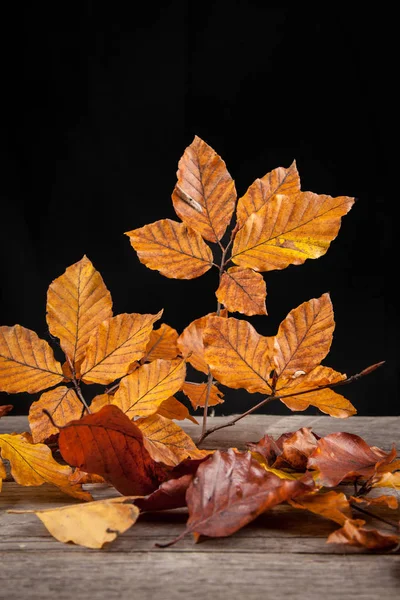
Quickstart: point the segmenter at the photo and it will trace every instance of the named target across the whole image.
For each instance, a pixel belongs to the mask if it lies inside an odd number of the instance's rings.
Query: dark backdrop
[[[348,6],[345,12],[336,2],[316,5],[243,1],[189,2],[142,3],[138,12],[130,2],[24,3],[14,6],[14,14],[2,20],[2,109],[1,164],[1,325],[22,324],[49,340],[45,317],[46,290],[50,282],[86,254],[101,273],[113,297],[115,312],[155,312],[164,307],[163,321],[180,330],[192,320],[215,309],[216,272],[191,281],[169,280],[141,265],[124,232],[161,218],[176,218],[170,198],[175,183],[178,160],[196,133],[224,157],[241,196],[253,180],[278,166],[287,167],[296,159],[304,190],[359,198],[324,258],[266,274],[268,317],[249,318],[260,333],[271,336],[290,309],[329,290],[334,306],[336,326],[331,352],[323,363],[350,375],[371,364],[385,359],[383,368],[342,390],[362,415],[399,415],[397,339],[398,318],[391,265],[395,250],[395,169],[390,141],[393,131],[389,17]],[[216,410],[220,414],[241,411],[260,398],[232,390],[226,403]],[[0,403],[14,402],[16,414],[27,412],[30,402],[38,396],[0,394]],[[286,408],[278,405],[267,410],[287,414]]]

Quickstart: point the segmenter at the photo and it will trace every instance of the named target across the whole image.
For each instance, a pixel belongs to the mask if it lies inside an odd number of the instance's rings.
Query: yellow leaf
[[[120,408],[128,417],[132,418],[136,416],[149,416],[156,412],[163,401],[167,399],[181,388],[185,379],[186,371],[186,365],[184,360],[180,359],[170,361],[158,359],[152,362],[142,365],[132,373],[121,380],[119,387],[114,396],[111,402]]]
[[[187,458],[200,459],[207,455],[209,451],[203,451],[198,449],[191,438],[174,422],[158,414],[154,414],[146,418],[136,420],[135,423],[140,429],[143,435],[144,445],[148,451],[153,460],[172,466],[178,464]]]
[[[171,420],[183,420],[187,419],[198,425],[198,421],[190,414],[188,408],[174,397],[170,397],[162,402],[156,413]]]
[[[61,465],[54,460],[50,448],[44,444],[33,444],[29,434],[4,434],[0,435],[0,448],[2,452],[2,458],[10,460],[11,470],[11,474],[16,482],[24,486],[39,486],[45,483],[50,483],[56,486],[68,495],[84,500],[92,500],[91,495],[87,492],[82,491],[81,487],[77,485],[71,485],[69,478],[72,472],[71,466]]]
[[[140,261],[150,269],[157,270],[166,277],[178,279],[192,279],[200,276],[211,268],[213,260],[212,252],[199,233],[185,225],[169,219],[165,219],[125,233],[130,237],[130,243],[137,253]]]
[[[270,374],[274,367],[272,360],[273,354],[273,342],[274,338],[261,336],[248,321],[231,318],[209,317],[207,327],[204,333],[205,358],[215,378],[224,385],[233,388],[244,388],[250,392],[271,393],[271,385]]]
[[[286,268],[290,264],[302,264],[307,258],[314,259],[326,253],[332,240],[337,236],[341,223],[341,217],[348,213],[354,203],[353,198],[343,196],[335,198],[325,195],[318,195],[311,192],[300,192],[295,196],[274,195],[258,212],[251,214],[236,235],[232,251],[232,261],[239,266],[251,268],[257,271],[267,271]]]
[[[105,393],[104,394],[100,394],[94,397],[91,402],[90,407],[91,412],[93,413],[97,412],[104,406],[110,404],[112,404],[113,396],[113,395]]]
[[[295,160],[289,168],[280,167],[273,170],[261,179],[256,179],[254,183],[249,187],[245,195],[238,200],[237,211],[237,221],[240,228],[251,214],[261,209],[276,194],[283,194],[287,196],[292,196],[297,194],[300,190],[300,180]]]
[[[73,389],[63,386],[59,386],[54,389],[42,394],[39,400],[31,404],[29,412],[29,423],[34,443],[41,442],[49,438],[50,436],[59,432],[59,428],[52,424],[51,420],[43,411],[44,408],[51,414],[54,421],[58,426],[62,426],[70,421],[81,417],[84,407]]]
[[[351,519],[352,513],[350,504],[345,494],[339,492],[331,491],[326,493],[316,492],[309,493],[299,496],[295,499],[290,499],[289,502],[293,507],[306,509],[313,513],[343,525],[347,519]]]
[[[161,317],[162,311],[155,315],[134,313],[130,314],[123,313],[101,323],[93,333],[88,342],[84,359],[81,366],[82,378],[85,383],[93,383],[108,384],[125,375],[133,362],[143,357],[150,337],[154,322]]]
[[[195,320],[184,329],[178,339],[178,346],[183,356],[187,357],[187,361],[197,370],[201,371],[206,374],[208,374],[208,366],[205,360],[204,354],[203,333],[207,325],[208,318],[211,314],[215,315],[215,313],[211,313]]]
[[[51,334],[59,338],[61,347],[73,364],[79,364],[82,359],[90,336],[99,324],[104,320],[112,317],[112,299],[99,272],[94,267],[90,260],[85,255],[80,261],[67,268],[64,274],[53,281],[49,287],[47,297],[47,321]]]
[[[198,407],[204,407],[207,391],[207,383],[201,383],[185,382],[183,386],[182,390],[189,399],[192,405],[195,411]],[[208,406],[213,406],[224,402],[223,398],[224,394],[214,385],[212,385],[210,391],[208,403]]]
[[[46,341],[39,338],[36,333],[19,325],[11,327],[4,326],[0,328],[0,390],[10,393],[25,392],[34,393],[53,386],[61,382],[64,377],[62,371],[61,364],[55,360],[52,349]]]
[[[179,162],[177,175],[178,180],[172,195],[172,200],[176,213],[188,226],[197,231],[206,239],[212,242],[217,242],[222,238],[231,220],[236,200],[236,192],[234,182],[231,177],[222,158],[207,144],[196,135],[193,142],[188,146]]]
[[[387,473],[377,474],[374,479],[373,487],[384,487],[393,488],[400,491],[400,471],[397,471],[393,473]],[[399,467],[400,469],[400,464]]]
[[[1,458],[0,456],[0,493],[2,489],[2,481],[6,479],[7,475],[6,471],[5,466]]]
[[[162,324],[160,328],[151,332],[150,339],[146,348],[144,359],[148,362],[159,358],[170,360],[176,358],[179,354],[179,350],[177,345],[178,335],[176,330],[166,324]]]
[[[280,325],[274,341],[274,358],[277,371],[280,377],[289,378],[299,371],[309,371],[320,363],[327,355],[331,346],[333,331],[335,326],[332,305],[329,294],[325,293],[319,298],[305,302],[291,311]]]
[[[293,473],[279,469],[275,468],[269,466],[264,456],[263,456],[257,452],[251,452],[251,454],[267,472],[271,472],[277,476],[281,479],[294,480],[301,479],[304,475],[304,473],[297,473],[293,472]]]
[[[266,294],[266,285],[264,279],[261,274],[251,269],[239,267],[232,267],[223,273],[219,286],[216,292],[217,299],[222,304],[231,312],[239,312],[250,316],[260,314],[267,314],[265,302]]]
[[[126,496],[95,501],[88,503],[46,510],[17,510],[7,512],[20,513],[33,513],[39,518],[53,537],[59,541],[65,543],[71,542],[89,548],[97,549],[102,548],[105,544],[113,541],[121,534],[128,530],[136,521],[140,513],[139,509],[130,501],[134,499]]]

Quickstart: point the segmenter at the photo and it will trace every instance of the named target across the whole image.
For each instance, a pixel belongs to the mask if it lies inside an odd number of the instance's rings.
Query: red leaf
[[[283,434],[276,440],[267,434],[257,443],[248,443],[247,445],[251,451],[260,453],[266,459],[269,466],[280,469],[285,468],[289,468],[298,471],[305,471],[307,468],[307,460],[316,447],[319,436],[311,432],[311,428],[302,428],[294,432],[288,432]]]
[[[1,405],[0,408],[0,418],[4,416],[13,409],[13,405]]]
[[[184,507],[186,506],[186,492],[193,479],[193,474],[188,474],[176,479],[171,479],[162,483],[159,488],[146,497],[135,500],[135,504],[141,511],[153,511],[166,510]]]

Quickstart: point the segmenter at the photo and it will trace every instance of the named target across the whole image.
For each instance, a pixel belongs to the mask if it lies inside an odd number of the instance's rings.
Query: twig
[[[370,517],[378,520],[392,527],[398,532],[400,531],[400,525],[393,521],[391,521],[375,514],[364,508],[361,508],[358,504],[351,501],[350,500],[350,505],[355,509],[364,514]]]

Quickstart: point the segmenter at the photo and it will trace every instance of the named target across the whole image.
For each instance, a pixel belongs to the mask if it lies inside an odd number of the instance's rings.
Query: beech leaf
[[[159,488],[146,497],[135,499],[135,505],[142,511],[152,511],[167,510],[179,508],[186,506],[186,492],[193,478],[193,474],[187,474],[175,479],[170,479],[162,483]]]
[[[170,397],[163,401],[159,406],[156,413],[170,420],[183,420],[187,419],[195,424],[199,424],[197,420],[190,414],[188,408],[174,397]]]
[[[0,405],[0,418],[3,417],[9,413],[13,409],[13,405]]]
[[[186,357],[187,361],[197,370],[202,372],[208,375],[208,366],[204,354],[203,333],[207,325],[209,316],[213,315],[216,313],[211,313],[193,321],[183,330],[178,339],[177,343],[182,355]]]
[[[302,495],[293,500],[289,500],[289,502],[293,507],[305,509],[313,513],[334,521],[343,526],[347,520],[352,518],[352,513],[350,504],[345,494],[340,492],[331,491],[329,492],[313,492]]]
[[[249,316],[256,315],[267,314],[265,302],[266,296],[266,285],[262,275],[249,268],[237,267],[232,267],[224,272],[221,278],[219,286],[216,292],[217,300],[231,312],[238,312]]]
[[[207,383],[203,383],[185,382],[183,386],[182,390],[189,399],[195,411],[198,407],[204,407],[207,394],[207,390],[208,386]],[[211,385],[208,401],[208,406],[214,406],[224,402],[223,398],[224,396],[223,392],[214,385]]]
[[[145,355],[141,361],[152,361],[158,359],[172,360],[179,355],[179,350],[177,345],[178,335],[177,331],[173,328],[166,324],[162,324],[160,328],[151,332],[149,341],[145,351]]]
[[[364,527],[365,521],[361,520],[355,520],[347,519],[343,527],[330,534],[326,542],[361,547],[373,550],[387,550],[396,547],[400,542],[400,536],[381,532],[375,529],[368,529]]]
[[[75,419],[79,419],[82,415],[84,407],[73,389],[62,386],[58,386],[52,390],[43,393],[38,401],[32,403],[29,410],[29,424],[33,440],[35,443],[44,441],[54,434],[59,433],[59,428],[52,423],[56,422],[58,426],[62,426]],[[48,417],[43,411],[44,408],[52,416],[53,422]]]

